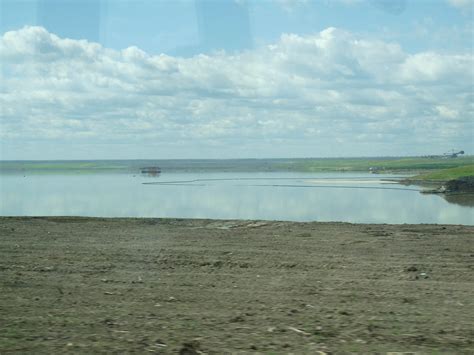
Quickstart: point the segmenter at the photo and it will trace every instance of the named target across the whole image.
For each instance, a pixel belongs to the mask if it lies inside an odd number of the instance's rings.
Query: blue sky
[[[1,123],[1,159],[165,158],[215,158],[435,154],[451,149],[463,149],[473,154],[473,0],[306,0],[136,1],[114,0],[0,0],[0,19],[2,82],[0,87]]]
[[[448,0],[420,0],[416,1],[396,0],[315,0],[251,1],[217,0],[211,1],[107,0],[2,0],[1,32],[18,29],[27,25],[40,25],[59,36],[98,42],[107,47],[118,49],[136,46],[151,54],[162,53],[187,56],[221,49],[232,51],[247,49],[259,44],[271,43],[279,39],[282,33],[295,33],[301,35],[309,35],[329,27],[342,28],[349,31],[398,42],[408,51],[429,50],[472,50],[472,32],[449,41],[433,36],[433,32],[452,31],[472,26],[473,17],[472,2],[465,0],[459,0],[459,5]]]

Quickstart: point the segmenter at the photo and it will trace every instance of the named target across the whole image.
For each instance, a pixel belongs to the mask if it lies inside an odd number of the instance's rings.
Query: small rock
[[[231,317],[230,322],[234,323],[239,322],[244,322],[244,318],[241,316],[237,316],[232,318]]]
[[[223,266],[223,262],[219,260],[217,262],[216,260],[213,264],[213,267],[219,268]]]
[[[309,336],[307,335],[311,335],[311,334],[303,330],[293,327],[288,327],[288,329],[293,331],[299,334]]]
[[[180,355],[196,355],[201,353],[199,350],[200,346],[199,342],[196,340],[194,340],[191,342],[184,343],[182,347],[179,352]]]
[[[155,342],[155,345],[158,347],[167,347],[167,346],[161,339],[157,339]]]
[[[133,284],[138,283],[143,283],[143,281],[141,277],[139,275],[137,279],[137,280],[132,281]]]

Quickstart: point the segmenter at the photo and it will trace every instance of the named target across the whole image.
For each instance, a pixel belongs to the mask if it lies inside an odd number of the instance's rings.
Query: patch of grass
[[[414,157],[400,158],[341,158],[337,159],[333,158],[323,159],[301,159],[291,160],[287,162],[280,162],[279,166],[287,170],[315,172],[346,171],[367,171],[371,168],[375,169],[381,172],[400,172],[407,171],[436,170],[446,168],[452,168],[474,164],[474,156],[466,156],[453,159]]]
[[[135,164],[131,164],[125,161],[0,161],[0,172],[12,173],[16,173],[20,172],[25,173],[46,174],[55,173],[72,173],[76,174],[81,173],[108,172],[126,172],[138,169],[140,165]]]
[[[421,174],[412,178],[415,179],[427,181],[429,180],[438,181],[444,181],[456,179],[461,177],[474,176],[474,164],[472,165],[461,166],[455,168],[445,169],[425,174]]]

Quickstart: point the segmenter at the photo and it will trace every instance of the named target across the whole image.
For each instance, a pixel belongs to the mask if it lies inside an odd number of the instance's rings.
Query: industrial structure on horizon
[[[462,155],[466,153],[462,150],[459,151],[453,150],[450,151],[445,153],[441,155],[432,155],[426,156],[424,157],[431,158],[456,158],[460,155]]]

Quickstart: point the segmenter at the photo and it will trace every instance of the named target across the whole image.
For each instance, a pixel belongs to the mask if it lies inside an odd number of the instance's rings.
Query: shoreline
[[[51,221],[61,223],[66,221],[75,223],[84,222],[111,222],[115,221],[124,223],[129,222],[160,223],[167,224],[172,223],[215,222],[228,222],[237,226],[249,223],[261,223],[267,225],[282,223],[296,224],[347,225],[356,227],[359,226],[384,226],[397,228],[403,226],[412,226],[416,227],[429,226],[438,227],[449,226],[457,226],[461,227],[474,228],[474,224],[452,223],[397,223],[375,222],[362,222],[340,221],[296,220],[274,219],[249,219],[227,218],[213,218],[199,217],[195,218],[181,217],[126,217],[104,216],[54,215],[30,215],[26,216],[20,215],[6,215],[0,217],[0,225],[3,220],[8,221],[8,220],[20,222],[30,220],[40,220]],[[448,197],[461,197],[465,196],[474,197],[473,193],[449,193],[447,194],[436,194]]]
[[[423,353],[442,352],[471,353],[474,349],[472,323],[474,316],[472,295],[474,251],[472,240],[474,227],[461,225],[421,225],[355,224],[340,222],[303,222],[191,219],[60,217],[0,217],[0,265],[2,297],[0,343],[0,352],[82,352],[139,352],[178,353],[187,349],[191,353],[316,353],[412,351]]]
[[[401,184],[409,186],[419,186],[426,189],[420,191],[421,193],[428,194],[440,194],[445,196],[460,195],[474,195],[474,176],[466,176],[453,179],[441,180],[427,180],[408,178],[399,182]]]

